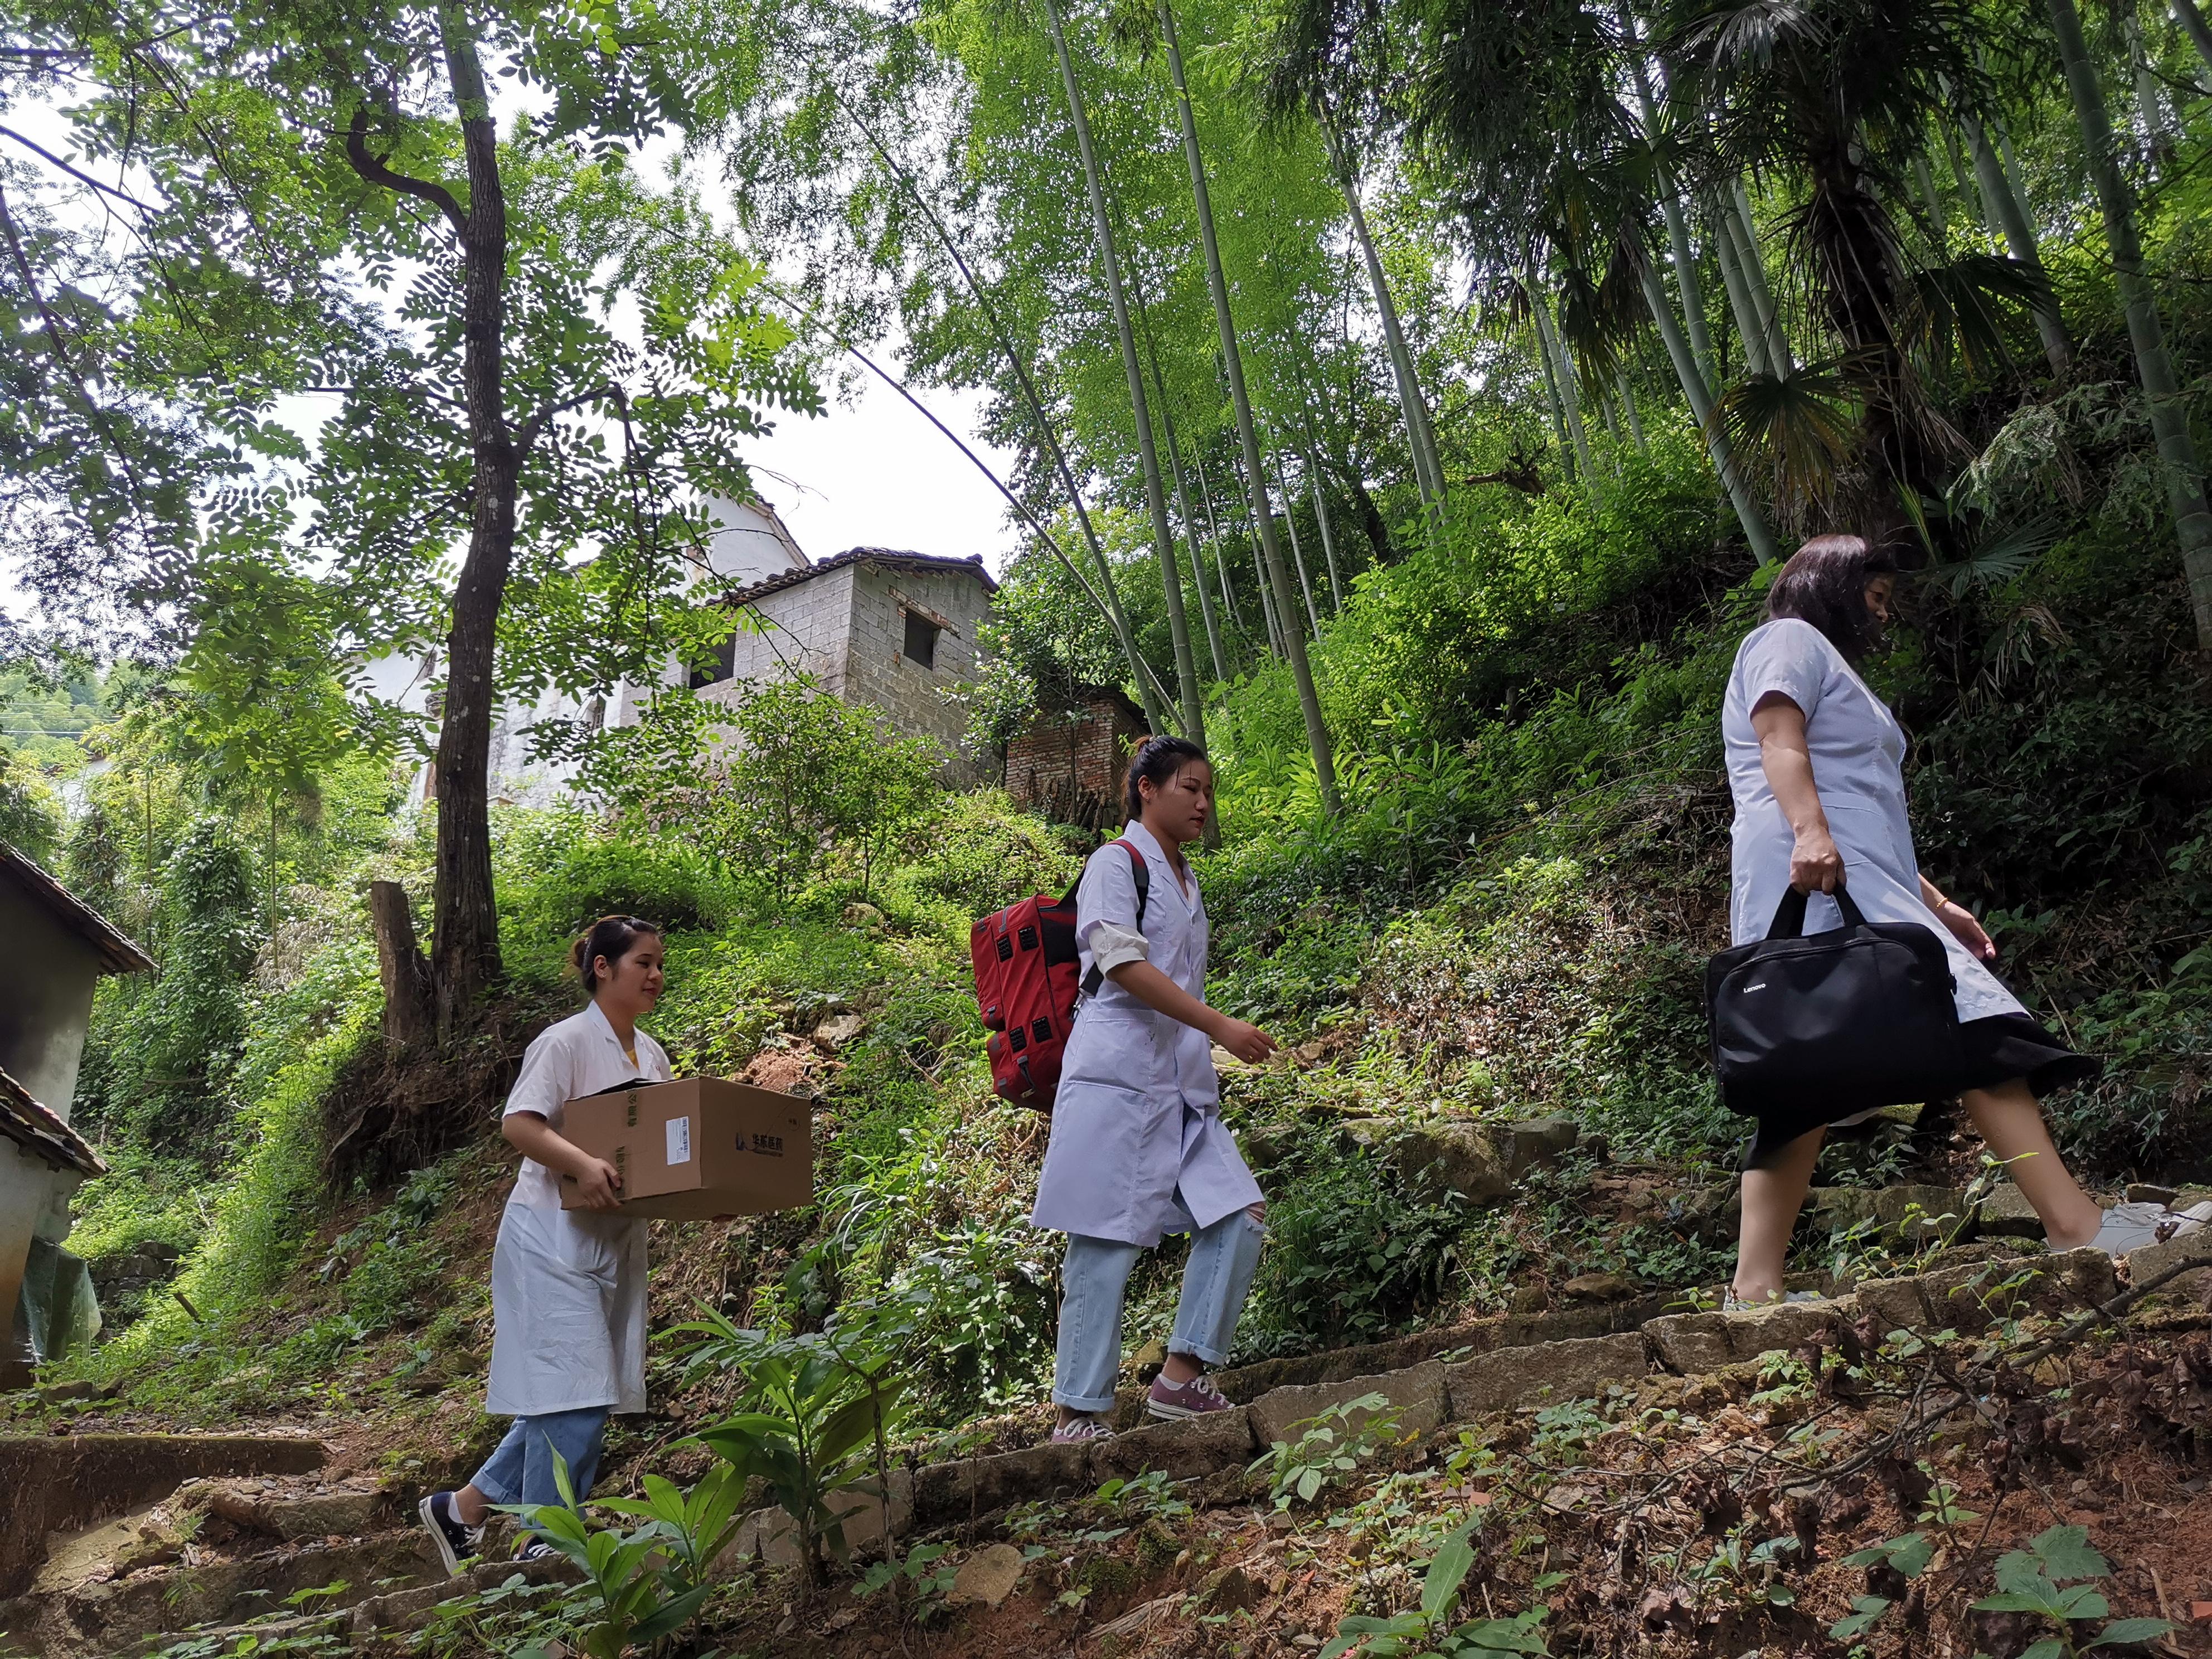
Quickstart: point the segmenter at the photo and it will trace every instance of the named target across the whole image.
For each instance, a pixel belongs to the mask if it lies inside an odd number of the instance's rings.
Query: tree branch
[[[527,454],[550,420],[558,414],[601,398],[611,398],[627,412],[627,398],[621,386],[610,382],[601,384],[569,398],[544,405],[528,418],[518,433],[514,445],[518,462]]]
[[[151,215],[161,210],[138,200],[122,190],[107,185],[12,128],[0,125],[0,136],[13,139],[65,173],[97,191],[114,197],[145,214]]]
[[[444,185],[399,173],[387,166],[386,159],[373,155],[368,145],[368,111],[365,104],[356,106],[344,142],[348,160],[364,181],[432,204],[441,210],[459,235],[466,238],[468,229],[467,217],[458,198]]]

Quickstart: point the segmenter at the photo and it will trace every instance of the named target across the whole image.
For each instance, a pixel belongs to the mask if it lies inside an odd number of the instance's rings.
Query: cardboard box
[[[567,1101],[559,1133],[581,1150],[612,1164],[623,1176],[621,1213],[669,1219],[701,1219],[725,1214],[757,1214],[799,1207],[811,1200],[811,1104],[803,1098],[708,1077],[636,1087]],[[562,1177],[563,1208],[580,1209],[576,1182]]]

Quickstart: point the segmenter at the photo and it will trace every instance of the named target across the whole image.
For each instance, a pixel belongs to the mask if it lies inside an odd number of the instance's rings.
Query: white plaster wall
[[[27,900],[10,888],[0,887],[0,936],[8,945],[0,953],[0,1065],[42,1103],[68,1120],[90,1014],[100,959],[85,940],[55,920],[44,905]]]

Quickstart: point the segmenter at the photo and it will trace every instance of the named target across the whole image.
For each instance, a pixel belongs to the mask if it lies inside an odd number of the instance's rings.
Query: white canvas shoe
[[[2212,1206],[2192,1206],[2191,1212],[2177,1212],[2154,1202],[2135,1201],[2119,1204],[2104,1211],[2102,1223],[2091,1244],[2118,1260],[2135,1250],[2160,1241],[2160,1231],[2166,1228],[2168,1239],[2202,1231],[2208,1221],[2195,1212]]]

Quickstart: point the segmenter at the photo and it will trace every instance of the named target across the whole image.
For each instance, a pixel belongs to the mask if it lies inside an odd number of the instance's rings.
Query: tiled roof
[[[106,971],[118,973],[151,970],[155,965],[152,959],[135,943],[39,866],[7,842],[0,841],[0,886],[10,886],[47,910],[56,921],[93,946]]]
[[[0,1136],[14,1140],[58,1168],[73,1168],[88,1176],[104,1175],[108,1168],[90,1146],[53,1111],[33,1098],[18,1080],[0,1068]]]
[[[724,594],[718,602],[727,606],[743,605],[844,567],[865,563],[911,574],[956,574],[970,575],[983,584],[987,592],[995,593],[998,585],[984,567],[981,556],[951,558],[881,548],[855,547],[817,562],[809,568],[775,574]]]

